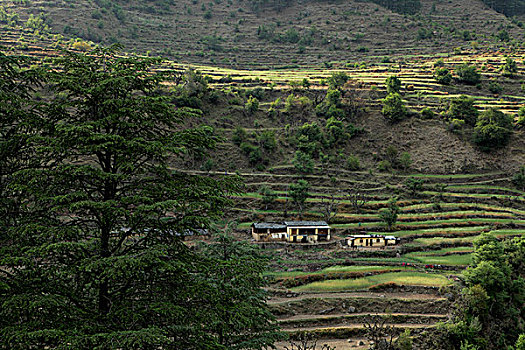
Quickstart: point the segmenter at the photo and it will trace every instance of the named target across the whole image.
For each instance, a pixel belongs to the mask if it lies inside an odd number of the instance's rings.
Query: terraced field
[[[448,305],[446,287],[454,282],[459,274],[470,262],[475,238],[484,231],[501,238],[525,234],[525,194],[511,185],[508,175],[499,173],[449,175],[429,174],[403,174],[394,178],[380,174],[368,176],[368,180],[363,180],[360,172],[348,173],[338,177],[336,189],[327,177],[313,174],[307,178],[313,185],[304,219],[323,219],[320,209],[321,200],[331,192],[340,194],[336,200],[339,206],[332,225],[336,228],[335,241],[355,232],[386,233],[402,238],[400,245],[394,249],[371,249],[355,250],[332,244],[267,247],[267,252],[272,255],[271,270],[266,274],[271,286],[269,303],[280,324],[293,338],[305,332],[319,339],[319,344],[327,343],[340,349],[367,348],[365,323],[378,318],[387,318],[386,324],[393,325],[397,333],[409,328],[415,334],[433,329],[437,323],[447,319]],[[299,177],[277,172],[273,173],[242,173],[249,190],[236,198],[236,209],[232,211],[240,220],[240,234],[248,238],[248,228],[254,220],[283,220],[286,204],[288,219],[300,217],[291,208],[284,188]],[[399,197],[400,216],[392,231],[388,231],[378,216],[378,210],[386,206],[388,198],[396,193]],[[366,202],[359,213],[355,213],[343,193],[358,182],[366,197]],[[425,180],[424,189],[415,197],[405,192],[394,190],[408,177],[418,177]],[[262,184],[276,190],[280,195],[267,211],[255,190]],[[428,189],[438,186],[447,190],[439,193]]]

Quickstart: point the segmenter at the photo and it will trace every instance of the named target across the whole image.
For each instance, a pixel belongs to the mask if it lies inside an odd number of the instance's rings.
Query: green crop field
[[[332,280],[317,282],[294,288],[293,290],[298,292],[305,291],[311,292],[344,291],[366,289],[375,285],[386,283],[394,283],[402,285],[423,286],[443,286],[451,283],[445,276],[438,274],[418,272],[401,272],[397,273],[389,273],[352,280]]]

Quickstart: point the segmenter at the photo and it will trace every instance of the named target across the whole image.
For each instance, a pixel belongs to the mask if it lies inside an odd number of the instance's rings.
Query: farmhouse
[[[398,240],[395,236],[373,235],[367,235],[363,234],[361,235],[351,235],[346,238],[346,242],[349,247],[379,247],[392,246],[397,244]]]
[[[326,241],[330,240],[331,228],[325,221],[286,221],[281,223],[256,223],[252,224],[252,237],[257,241],[284,241],[289,242],[312,243],[320,241]]]

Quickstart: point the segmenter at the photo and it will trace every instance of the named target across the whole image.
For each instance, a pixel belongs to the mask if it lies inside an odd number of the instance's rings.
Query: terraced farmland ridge
[[[499,238],[525,235],[525,197],[523,192],[515,189],[503,173],[460,175],[405,174],[398,176],[367,175],[367,181],[360,181],[361,173],[336,174],[336,181],[326,176],[310,177],[312,189],[304,219],[319,220],[323,218],[322,202],[331,188],[335,190],[339,210],[332,221],[332,226],[336,228],[335,241],[353,233],[388,234],[400,238],[400,244],[394,249],[364,249],[358,250],[322,243],[300,247],[274,245],[268,252],[272,254],[271,269],[266,275],[271,284],[269,304],[283,329],[293,337],[298,337],[305,332],[320,340],[319,344],[328,344],[339,349],[367,349],[365,323],[383,318],[399,332],[410,329],[412,335],[432,331],[438,322],[446,320],[449,308],[447,289],[471,260],[472,243],[480,233],[487,232]],[[265,211],[261,198],[255,192],[237,196],[237,210],[244,235],[253,221],[284,218],[287,198],[283,191],[271,209]],[[242,174],[250,189],[263,183],[276,191],[295,181],[293,176],[277,172],[273,174]],[[401,196],[398,203],[400,210],[398,222],[389,232],[377,214],[394,192]],[[366,201],[359,213],[355,212],[344,195],[357,181],[366,195]],[[412,196],[400,193],[399,188],[406,177],[424,178],[424,187],[418,195]],[[288,217],[296,217],[296,212],[288,209]],[[442,192],[436,193],[435,188],[443,188]],[[281,350],[287,344],[280,343]]]

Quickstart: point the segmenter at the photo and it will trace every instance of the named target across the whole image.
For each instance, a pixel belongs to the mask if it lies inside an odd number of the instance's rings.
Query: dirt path
[[[275,304],[291,302],[317,298],[324,299],[340,299],[363,298],[393,299],[418,300],[444,300],[445,298],[434,294],[412,293],[401,292],[397,293],[384,293],[362,292],[343,292],[341,293],[333,292],[331,293],[312,293],[302,294],[298,296],[289,298],[285,297],[273,297],[268,300],[268,304]]]
[[[282,328],[283,331],[288,332],[292,332],[315,331],[329,330],[348,329],[365,329],[364,325],[361,323],[352,324],[350,323],[345,325],[333,326],[316,326],[312,327],[290,328]],[[396,328],[409,328],[413,329],[426,328],[430,328],[435,327],[435,325],[421,324],[399,323],[386,323],[385,326],[392,326]]]
[[[368,349],[368,343],[366,339],[362,338],[351,338],[349,339],[323,339],[318,341],[318,348],[325,344],[337,350],[363,350]],[[277,350],[285,350],[285,346],[290,347],[290,342],[279,342],[275,344]],[[360,344],[366,344],[364,345],[358,345]]]
[[[439,319],[448,317],[446,314],[433,314],[411,313],[368,313],[356,313],[334,314],[325,315],[311,314],[305,314],[297,315],[289,317],[281,318],[277,318],[277,322],[281,322],[295,320],[322,320],[340,318],[348,317],[349,318],[353,317],[366,316],[400,316],[421,317],[434,318]]]

